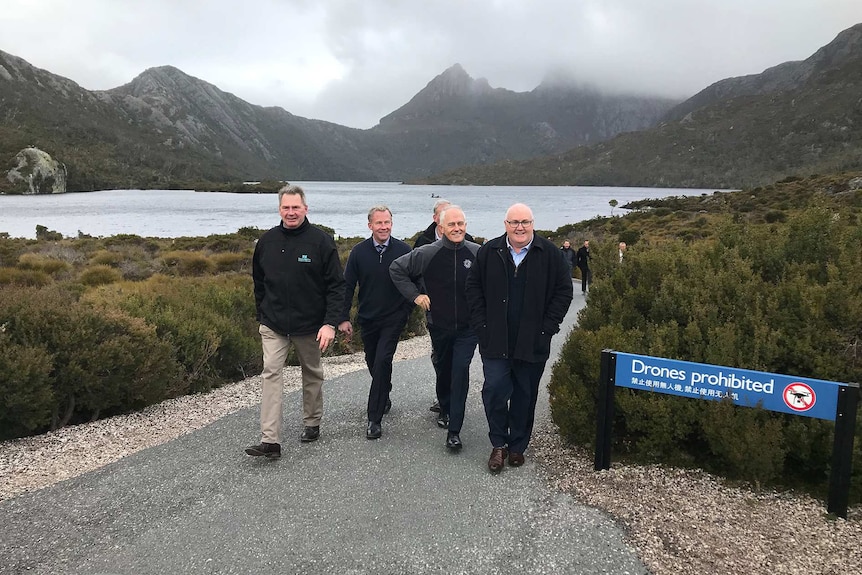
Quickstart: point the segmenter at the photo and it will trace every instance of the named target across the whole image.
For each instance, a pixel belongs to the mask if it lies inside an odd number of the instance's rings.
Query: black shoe
[[[370,440],[380,438],[382,434],[382,428],[380,423],[370,421],[367,423],[366,438]]]
[[[315,441],[319,438],[320,434],[320,430],[319,426],[305,426],[303,431],[300,437],[301,442],[311,442]]]
[[[269,443],[263,442],[259,444],[245,448],[245,453],[251,456],[263,456],[272,459],[276,459],[281,457],[281,448],[279,443]]]
[[[429,409],[430,411],[439,413],[440,411],[440,406],[439,401],[434,401],[434,402]]]
[[[449,432],[447,433],[446,446],[447,448],[453,450],[460,450],[463,446],[458,433]]]
[[[449,416],[445,414],[439,414],[436,420],[438,427],[443,428],[448,428],[449,422]]]
[[[392,406],[392,404],[391,400],[387,399],[384,409],[383,413],[387,415],[390,411]]]

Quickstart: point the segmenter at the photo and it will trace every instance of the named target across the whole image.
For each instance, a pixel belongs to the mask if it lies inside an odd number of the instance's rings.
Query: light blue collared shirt
[[[520,264],[526,256],[527,252],[531,248],[533,240],[532,236],[529,243],[525,247],[521,248],[520,253],[517,253],[510,243],[507,235],[506,239],[506,243],[508,247],[514,263],[516,270]]]

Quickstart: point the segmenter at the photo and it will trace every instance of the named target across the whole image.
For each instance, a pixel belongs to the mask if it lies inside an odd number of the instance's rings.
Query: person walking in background
[[[262,341],[263,359],[261,408],[260,416],[261,443],[244,449],[248,455],[280,458],[283,420],[283,370],[289,348],[292,343],[301,366],[304,427],[300,437],[302,443],[318,440],[323,409],[321,354],[335,339],[335,327],[344,297],[344,280],[337,248],[332,237],[307,220],[308,207],[303,189],[295,184],[280,188],[278,194],[281,223],[263,234],[256,244],[253,256],[252,269],[257,320]]]
[[[443,209],[451,205],[451,201],[441,198],[434,203],[433,210],[433,221],[417,238],[414,243],[414,249],[434,242],[440,239],[443,235],[439,225],[440,214]],[[432,340],[432,365],[434,366],[436,375],[436,388],[441,385],[439,373],[437,369],[437,354],[433,346]],[[440,413],[440,402],[435,400],[430,407],[430,411]],[[466,241],[474,242],[474,239],[468,232],[465,236]]]
[[[444,235],[439,241],[421,246],[395,260],[389,268],[392,280],[404,298],[422,307],[426,312],[426,318],[433,349],[432,360],[437,376],[436,391],[440,409],[437,419],[437,425],[448,430],[445,446],[455,451],[462,447],[460,433],[463,423],[469,386],[469,370],[477,342],[476,336],[469,325],[469,315],[465,292],[466,278],[480,246],[465,239],[467,222],[463,212],[458,206],[450,205],[441,210],[439,222]]]
[[[577,250],[576,264],[581,273],[582,287],[582,293],[586,294],[589,288],[589,284],[591,283],[591,272],[589,264],[591,258],[589,246],[589,240],[584,240],[582,246]]]
[[[371,208],[368,213],[368,225],[372,236],[357,244],[351,251],[344,270],[345,292],[338,328],[350,340],[353,334],[350,316],[355,288],[359,283],[357,322],[359,326],[365,354],[365,361],[372,379],[368,397],[366,435],[367,439],[379,439],[382,434],[382,417],[391,410],[392,363],[399,339],[412,309],[412,304],[403,298],[392,282],[388,268],[395,259],[410,252],[410,245],[391,236],[393,221],[391,211],[383,204]]]
[[[480,248],[468,279],[466,288],[471,317],[470,324],[478,336],[485,380],[482,393],[492,450],[488,463],[489,471],[500,472],[508,456],[509,466],[518,467],[524,464],[524,453],[529,443],[533,427],[540,381],[550,354],[551,337],[558,332],[573,297],[573,288],[567,265],[552,242],[534,234],[533,212],[527,205],[519,203],[511,206],[506,213],[504,234],[487,242]]]
[[[574,267],[577,260],[577,255],[575,251],[571,248],[571,244],[569,240],[565,240],[562,247],[560,248],[563,255],[564,259],[567,264],[569,268],[569,277],[571,278]]]
[[[622,263],[627,246],[626,242],[619,242],[619,247],[618,245],[619,251],[619,262]]]

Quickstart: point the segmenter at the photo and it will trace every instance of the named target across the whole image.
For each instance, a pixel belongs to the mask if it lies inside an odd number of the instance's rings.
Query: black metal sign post
[[[601,355],[600,374],[600,382],[598,391],[597,412],[596,417],[597,429],[594,467],[596,471],[609,469],[611,460],[612,434],[614,411],[615,370],[616,366],[616,353],[610,350],[603,350]]]
[[[827,505],[827,511],[846,519],[850,485],[853,449],[859,392],[859,386],[856,382],[842,386],[839,391],[835,422],[832,460]]]

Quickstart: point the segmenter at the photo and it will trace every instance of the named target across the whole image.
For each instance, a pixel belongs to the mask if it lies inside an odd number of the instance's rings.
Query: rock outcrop
[[[20,151],[13,160],[16,166],[7,172],[6,178],[11,185],[10,194],[23,194],[28,195],[62,193],[66,192],[66,170],[65,165],[55,160],[47,153],[35,147],[29,147]]]

